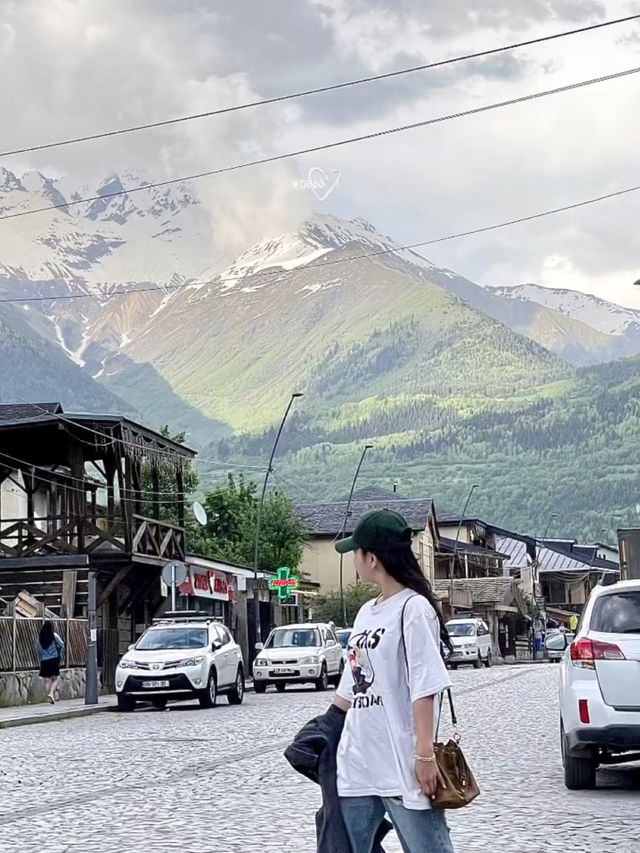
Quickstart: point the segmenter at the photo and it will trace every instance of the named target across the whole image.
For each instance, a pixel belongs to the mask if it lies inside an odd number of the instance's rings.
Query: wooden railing
[[[94,515],[90,517],[66,516],[50,516],[37,518],[32,521],[25,519],[8,519],[0,522],[0,557],[25,558],[37,555],[89,554],[95,551],[112,549],[120,552],[171,559],[185,559],[185,534],[183,528],[169,523],[134,515],[129,526],[120,518],[110,519]]]
[[[34,670],[39,669],[39,661],[36,648],[37,639],[42,625],[42,619],[11,617],[0,617],[0,671],[11,672]],[[85,665],[87,642],[87,621],[79,619],[53,620],[54,629],[65,643],[61,664],[64,668],[81,667]]]

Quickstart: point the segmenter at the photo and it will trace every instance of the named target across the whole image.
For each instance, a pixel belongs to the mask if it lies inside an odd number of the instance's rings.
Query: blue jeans
[[[405,853],[454,853],[445,816],[443,811],[434,809],[422,810],[409,810],[404,807],[400,798],[382,798],[374,796],[342,797],[340,801],[342,814],[353,853],[371,853],[376,833],[381,822],[387,812],[395,829]]]

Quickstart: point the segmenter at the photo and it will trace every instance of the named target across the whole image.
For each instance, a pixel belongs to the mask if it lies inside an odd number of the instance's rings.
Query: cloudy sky
[[[2,150],[232,105],[450,57],[639,12],[640,2],[597,0],[232,0],[0,0]],[[396,240],[412,243],[557,207],[640,183],[637,139],[640,74],[565,94],[199,182],[196,189],[211,212],[215,247],[238,249],[290,227],[314,209],[349,217],[363,216]],[[159,180],[402,125],[640,66],[640,24],[631,23],[470,62],[168,128],[2,160],[2,164],[18,173],[34,168],[93,186],[109,172],[142,169]],[[581,289],[640,308],[640,289],[631,285],[640,275],[640,192],[569,213],[425,249],[428,258],[485,285],[527,282]],[[340,176],[331,194],[323,201],[293,183],[305,179],[312,167]]]

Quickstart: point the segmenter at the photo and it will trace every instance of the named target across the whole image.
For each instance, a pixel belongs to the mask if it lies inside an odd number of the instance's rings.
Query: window
[[[607,594],[598,598],[595,603],[590,625],[590,630],[607,633],[640,634],[640,591],[623,592]]]
[[[266,644],[265,648],[310,647],[319,647],[321,644],[320,632],[316,629],[300,629],[282,628],[273,631]]]
[[[207,646],[207,632],[206,628],[175,627],[177,628],[153,628],[146,632],[137,643],[136,649],[145,650],[195,649]]]
[[[451,622],[446,625],[449,635],[452,637],[476,636],[477,631],[476,626],[472,623],[451,623]]]
[[[226,626],[222,625],[216,625],[217,629],[221,636],[223,644],[227,644],[233,642],[232,638]]]

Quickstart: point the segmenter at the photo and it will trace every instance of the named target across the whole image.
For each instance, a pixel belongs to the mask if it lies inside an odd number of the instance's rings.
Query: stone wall
[[[0,707],[41,703],[46,700],[43,682],[36,671],[24,671],[13,673],[0,673]],[[64,700],[83,697],[85,689],[85,668],[80,668],[62,669],[56,690],[56,699]]]

